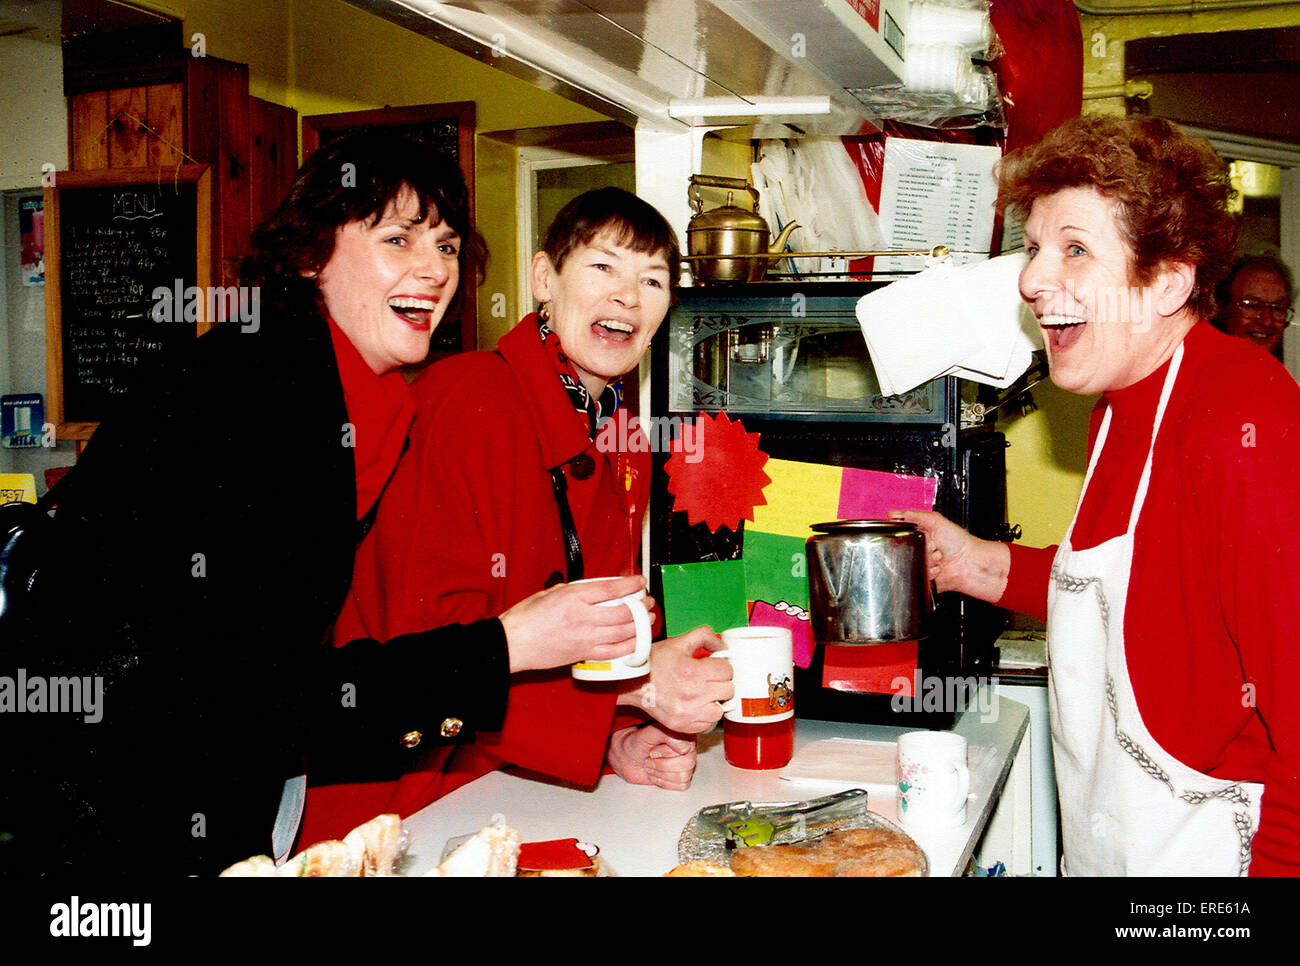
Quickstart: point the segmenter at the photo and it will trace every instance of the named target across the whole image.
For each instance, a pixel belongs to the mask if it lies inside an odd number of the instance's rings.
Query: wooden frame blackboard
[[[89,440],[112,400],[129,389],[130,377],[177,340],[197,338],[217,320],[207,318],[213,276],[211,175],[207,165],[170,166],[57,172],[44,190],[46,229],[46,340],[48,413],[59,439]],[[170,289],[172,298],[154,297],[160,288]]]
[[[394,128],[433,143],[458,164],[466,183],[471,215],[476,219],[474,180],[474,143],[476,118],[474,102],[450,102],[439,104],[389,108],[303,117],[302,140],[304,160],[322,144],[343,134],[369,127]],[[429,360],[477,348],[477,292],[466,286],[460,300],[459,325],[451,325],[452,319],[445,319],[432,336]],[[462,278],[462,287],[474,281]]]

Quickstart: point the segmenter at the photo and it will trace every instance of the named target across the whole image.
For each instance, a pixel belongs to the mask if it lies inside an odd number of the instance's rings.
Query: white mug
[[[732,665],[735,696],[722,704],[724,717],[734,722],[747,723],[772,723],[790,719],[794,715],[792,633],[788,627],[747,626],[726,630],[721,635],[724,648],[712,652],[710,657],[729,660]]]
[[[903,825],[916,829],[927,828],[947,828],[962,825],[966,818],[966,806],[970,790],[970,775],[967,763],[967,740],[959,734],[941,731],[916,731],[900,735],[898,742],[898,818]]]
[[[636,646],[633,653],[605,661],[588,660],[572,665],[571,674],[574,679],[585,681],[611,681],[626,680],[650,674],[649,660],[651,647],[652,628],[648,608],[644,602],[647,596],[646,590],[642,589],[632,594],[600,602],[595,606],[626,606],[630,611],[636,630]],[[618,578],[604,577],[573,581],[572,584],[591,583]]]

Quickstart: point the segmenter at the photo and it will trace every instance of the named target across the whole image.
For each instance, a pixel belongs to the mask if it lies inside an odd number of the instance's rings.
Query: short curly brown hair
[[[1183,261],[1196,267],[1196,282],[1186,305],[1202,320],[1215,315],[1215,286],[1230,267],[1238,236],[1237,218],[1228,209],[1233,194],[1226,165],[1206,142],[1162,118],[1140,116],[1082,115],[1062,123],[1036,143],[1005,157],[999,169],[999,206],[1023,219],[1035,200],[1068,188],[1092,188],[1118,203],[1119,230],[1132,252],[1131,272],[1139,284],[1150,282],[1159,266],[1167,261]]]

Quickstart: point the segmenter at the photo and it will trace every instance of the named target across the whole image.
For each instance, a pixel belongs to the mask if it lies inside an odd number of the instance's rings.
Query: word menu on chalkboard
[[[129,391],[142,372],[172,347],[196,337],[211,322],[200,312],[185,312],[172,292],[204,293],[210,289],[210,191],[206,166],[59,173],[47,194],[47,213],[53,212],[47,280],[57,280],[54,292],[47,291],[47,379],[56,431],[63,438],[86,438],[117,398]],[[190,301],[204,305],[205,297]]]

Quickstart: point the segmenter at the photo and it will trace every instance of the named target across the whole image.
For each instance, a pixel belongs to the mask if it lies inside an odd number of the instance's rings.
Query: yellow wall
[[[1258,9],[1239,9],[1189,13],[1160,13],[1120,16],[1097,16],[1081,13],[1080,18],[1084,48],[1084,90],[1123,84],[1124,80],[1124,43],[1130,40],[1151,37],[1239,30],[1290,27],[1300,25],[1300,3],[1261,3]],[[1118,97],[1085,100],[1085,112],[1125,113],[1124,101]],[[1144,6],[1158,5],[1157,0],[1152,0]],[[1137,6],[1131,2],[1125,6]]]
[[[192,49],[200,39],[208,55],[249,65],[251,94],[308,115],[457,101],[475,101],[478,132],[600,121],[603,116],[338,0],[167,0],[160,8],[183,18],[185,39]],[[479,346],[489,348],[516,319],[510,317],[519,303],[515,273],[516,152],[506,144],[478,136],[475,147],[477,223],[491,251],[486,282],[479,290]]]

